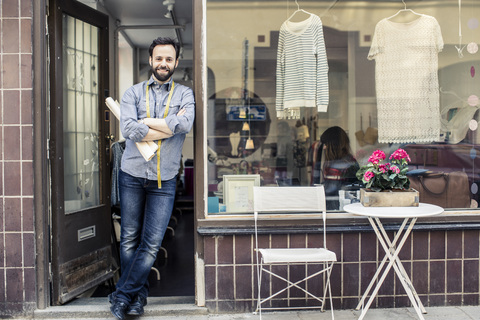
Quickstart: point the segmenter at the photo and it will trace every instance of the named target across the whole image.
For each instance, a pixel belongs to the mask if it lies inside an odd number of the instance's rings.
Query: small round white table
[[[433,216],[441,214],[445,209],[435,205],[420,203],[418,207],[366,207],[359,203],[355,203],[344,206],[345,211],[350,213],[367,217],[377,236],[386,254],[355,310],[360,310],[364,304],[364,302],[371,290],[383,269],[383,272],[370,297],[367,303],[363,308],[359,320],[363,319],[379,290],[392,266],[396,273],[420,319],[424,320],[422,313],[426,313],[425,309],[413,286],[413,285],[400,260],[398,255],[411,232],[418,218]],[[380,218],[385,219],[400,218],[404,220],[400,226],[392,242],[382,225]],[[388,258],[389,262],[385,269],[383,268]]]

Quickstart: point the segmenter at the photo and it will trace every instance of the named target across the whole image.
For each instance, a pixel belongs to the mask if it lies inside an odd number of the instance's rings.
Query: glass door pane
[[[98,85],[98,28],[68,15],[63,14],[64,25],[63,36],[64,68],[63,109],[64,159],[64,198],[66,214],[100,205],[99,152],[99,140]]]

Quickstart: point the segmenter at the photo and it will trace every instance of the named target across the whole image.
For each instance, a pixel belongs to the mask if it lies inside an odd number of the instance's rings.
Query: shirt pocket
[[[179,111],[181,106],[182,105],[178,104],[171,103],[169,107],[168,114],[169,115],[176,115]],[[166,104],[163,109],[164,111],[166,107]],[[163,114],[162,112],[162,116],[163,118]]]

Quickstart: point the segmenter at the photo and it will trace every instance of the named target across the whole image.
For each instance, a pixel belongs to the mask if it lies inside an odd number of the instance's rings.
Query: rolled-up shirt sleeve
[[[169,114],[165,119],[166,123],[175,136],[175,134],[185,134],[189,132],[192,128],[195,116],[195,104],[193,91],[189,88],[183,91],[181,95],[181,105],[179,110],[185,109],[186,111],[185,115],[178,116],[175,114]]]
[[[130,87],[124,94],[121,101],[120,110],[121,114],[120,119],[120,127],[122,134],[125,138],[136,142],[140,142],[147,134],[149,130],[148,126],[144,124],[138,123],[138,119],[140,118],[141,114],[139,116],[139,105],[141,97],[137,96],[134,87]]]

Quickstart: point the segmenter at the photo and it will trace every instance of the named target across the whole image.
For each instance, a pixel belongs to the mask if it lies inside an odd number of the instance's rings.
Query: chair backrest
[[[316,212],[318,213],[326,211],[326,205],[324,187],[322,186],[317,186],[313,187],[253,187],[254,203],[254,211],[258,213],[261,212]]]
[[[253,187],[254,203],[255,235],[256,239],[258,236],[257,222],[259,213],[285,213],[289,212],[322,213],[323,223],[324,246],[326,246],[326,201],[324,187],[322,186],[308,187],[258,187]]]

